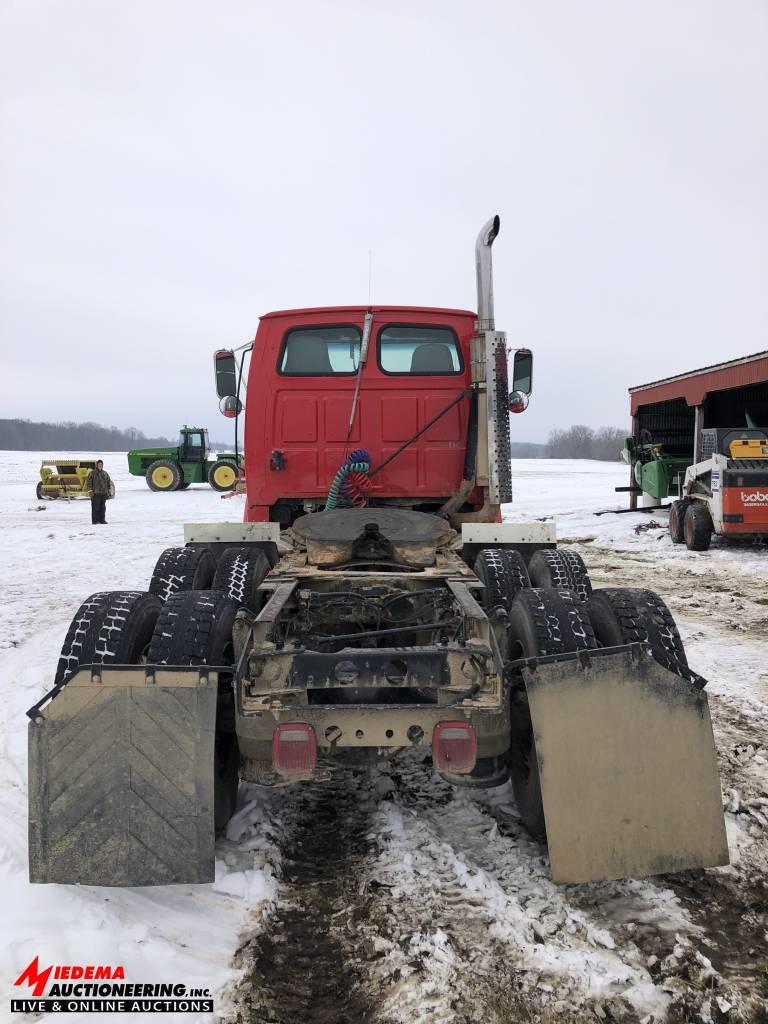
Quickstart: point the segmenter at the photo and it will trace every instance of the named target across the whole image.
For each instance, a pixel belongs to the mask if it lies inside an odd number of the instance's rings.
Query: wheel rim
[[[159,488],[166,489],[172,486],[174,479],[174,475],[171,469],[166,466],[159,466],[154,469],[152,473],[152,482]]]
[[[223,487],[230,487],[234,485],[236,478],[235,470],[230,466],[219,466],[214,469],[214,480],[217,485]]]

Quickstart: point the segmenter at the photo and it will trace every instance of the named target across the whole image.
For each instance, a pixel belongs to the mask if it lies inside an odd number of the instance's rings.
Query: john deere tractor
[[[178,446],[133,450],[128,453],[128,468],[131,475],[144,476],[150,489],[157,491],[173,491],[184,489],[193,483],[207,483],[215,490],[224,492],[234,489],[239,476],[239,459],[232,453],[219,453],[214,460],[209,458],[209,446],[208,431],[204,428],[183,426],[180,431]]]

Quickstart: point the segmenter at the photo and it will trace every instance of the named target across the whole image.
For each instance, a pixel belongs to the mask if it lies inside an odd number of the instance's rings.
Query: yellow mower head
[[[63,459],[51,459],[42,461],[40,472],[40,479],[36,491],[38,499],[45,499],[91,497],[91,490],[86,488],[86,480],[90,471],[94,469],[96,464],[95,460]]]

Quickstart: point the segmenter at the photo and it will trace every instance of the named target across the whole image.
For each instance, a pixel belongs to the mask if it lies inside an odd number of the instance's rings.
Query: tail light
[[[433,766],[440,771],[462,774],[471,772],[475,765],[477,752],[477,737],[472,725],[464,721],[441,722],[434,727],[432,742]]]
[[[317,763],[317,742],[314,730],[310,725],[302,723],[285,723],[279,724],[273,734],[272,747],[273,768],[282,776],[303,776],[313,772]]]

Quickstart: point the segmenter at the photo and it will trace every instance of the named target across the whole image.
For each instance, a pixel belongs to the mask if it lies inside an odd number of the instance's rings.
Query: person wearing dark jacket
[[[106,524],[105,515],[106,500],[113,492],[113,486],[110,476],[103,468],[103,461],[98,459],[94,469],[89,472],[85,482],[85,488],[91,490],[92,524]]]

